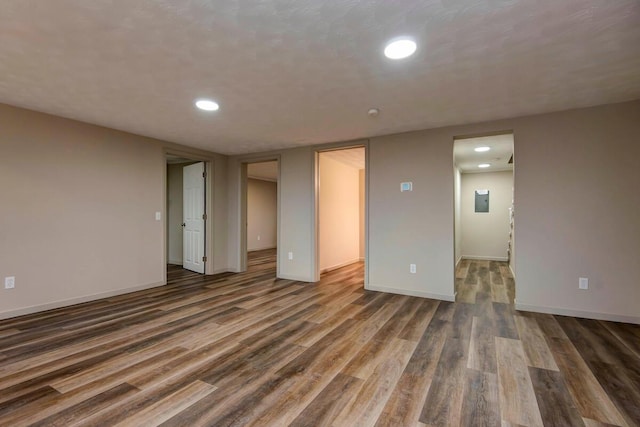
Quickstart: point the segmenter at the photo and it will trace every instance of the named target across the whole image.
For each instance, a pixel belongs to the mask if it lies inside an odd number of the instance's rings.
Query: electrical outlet
[[[15,286],[15,277],[13,276],[9,277],[5,277],[5,289],[13,289]]]
[[[293,252],[288,252],[288,258],[289,260],[293,260]]]
[[[258,242],[259,241],[261,240],[261,236],[259,234],[257,237]]]
[[[580,278],[579,279],[579,289],[586,290],[588,289],[588,278],[584,278],[582,277]]]
[[[416,272],[416,264],[410,264],[410,273],[415,274]]]

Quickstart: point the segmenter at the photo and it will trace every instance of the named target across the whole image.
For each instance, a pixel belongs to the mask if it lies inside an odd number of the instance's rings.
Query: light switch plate
[[[9,277],[5,277],[4,286],[5,284],[5,289],[13,289],[15,286],[15,277],[13,276]]]
[[[160,221],[161,219],[161,212],[155,212],[155,219],[156,221]]]
[[[579,289],[586,290],[588,289],[588,278],[581,278],[583,277],[579,278]]]

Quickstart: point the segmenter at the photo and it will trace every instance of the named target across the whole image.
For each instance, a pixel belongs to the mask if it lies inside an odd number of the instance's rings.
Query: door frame
[[[369,139],[364,140],[354,141],[344,143],[328,144],[314,150],[314,157],[313,161],[314,169],[314,192],[313,196],[314,226],[313,234],[314,238],[313,270],[314,278],[316,282],[320,280],[320,267],[319,256],[320,252],[319,225],[319,202],[320,180],[320,153],[325,152],[364,147],[365,151],[365,171],[364,176],[365,193],[364,208],[365,208],[364,217],[364,289],[368,289],[369,281],[369,184],[370,176],[369,169],[370,165],[369,150]]]
[[[204,253],[207,260],[205,263],[205,275],[214,274],[215,270],[214,259],[214,247],[213,243],[214,239],[213,191],[214,159],[203,155],[184,150],[173,148],[164,148],[163,153],[163,201],[162,212],[164,212],[162,221],[163,227],[163,260],[162,271],[163,283],[167,284],[167,262],[168,236],[167,185],[168,181],[167,172],[167,160],[168,156],[175,156],[191,160],[195,162],[203,162],[205,166],[205,212],[207,216],[205,222],[205,226]]]
[[[240,227],[240,246],[239,244],[240,257],[239,270],[242,272],[247,271],[248,265],[247,233],[248,219],[247,209],[248,185],[248,174],[247,172],[249,164],[276,161],[278,165],[277,186],[277,196],[276,249],[276,260],[280,257],[281,215],[281,159],[279,154],[275,155],[269,155],[244,157],[239,160],[240,170],[240,183],[239,187],[240,197],[240,219],[239,223]],[[280,277],[280,263],[276,262],[276,277]]]
[[[513,135],[512,148],[514,159],[516,148],[516,135],[514,129],[499,130],[466,134],[454,135],[451,140],[451,149],[453,164],[453,172],[455,176],[456,170],[455,159],[453,154],[456,140],[461,140],[493,136],[508,135]],[[453,220],[453,274],[454,280],[452,284],[453,289],[454,301],[457,297],[455,281],[455,275],[458,264],[462,259],[462,253],[459,260],[456,259],[456,232],[462,236],[462,228],[456,231],[456,222],[455,220],[457,212],[456,205],[456,198],[455,177],[454,175],[454,185],[452,189],[453,195],[453,211],[454,215]],[[516,178],[516,166],[514,160],[513,169],[513,187],[512,194],[514,206],[516,202],[515,196]],[[514,222],[512,238],[513,245],[512,252],[513,266],[515,266],[516,259],[515,254],[515,241],[516,227]],[[511,258],[507,262],[512,274],[515,280],[515,272],[512,266]],[[517,287],[515,290],[517,297]],[[458,209],[462,208],[458,205]],[[462,180],[460,177],[460,184]]]

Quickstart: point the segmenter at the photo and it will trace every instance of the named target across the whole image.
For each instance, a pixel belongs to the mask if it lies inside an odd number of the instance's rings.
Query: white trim
[[[437,294],[413,290],[394,288],[384,286],[374,285],[369,284],[364,286],[366,290],[376,291],[395,294],[405,295],[419,297],[433,299],[446,301],[455,302],[455,295],[451,295]]]
[[[308,280],[310,279],[309,277],[305,277],[293,275],[285,275],[287,274],[279,276],[278,275],[278,279],[283,279],[296,281],[310,283],[314,283],[314,281],[312,280]]]
[[[358,262],[363,261],[363,258],[356,258],[356,259],[345,262],[329,267],[322,269],[321,268],[321,273],[325,273],[328,272],[347,266]]]
[[[165,282],[154,282],[154,283],[127,288],[110,291],[74,298],[47,303],[3,312],[0,313],[0,319],[6,319],[40,312],[69,306],[97,300],[126,294],[165,285]]]
[[[261,177],[253,175],[247,175],[247,178],[250,179],[258,180],[262,181],[273,182],[277,183],[279,179],[275,178],[275,179],[265,177]]]
[[[511,264],[509,262],[508,266],[512,276],[514,279],[515,281],[516,276]]]
[[[277,249],[277,246],[270,245],[270,246],[261,247],[253,249],[249,249],[248,248],[247,253],[258,251],[260,251],[272,249]]]
[[[460,262],[463,258],[461,255],[460,258],[459,256],[455,263],[455,268],[457,268]]]
[[[557,307],[547,307],[525,304],[515,302],[515,309],[521,311],[528,311],[542,313],[575,317],[601,320],[630,323],[640,324],[640,317],[636,316],[617,315],[617,314],[595,312],[583,311]]]
[[[462,259],[477,260],[499,261],[508,261],[508,257],[498,257],[484,256],[466,255],[462,255],[461,257]]]

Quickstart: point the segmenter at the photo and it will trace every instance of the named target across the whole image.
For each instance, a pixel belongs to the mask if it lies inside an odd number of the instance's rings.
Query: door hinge
[[[206,171],[202,173],[202,177],[205,178],[206,178]]]
[[[206,213],[202,215],[202,219],[204,220],[207,220],[207,214]]]
[[[203,262],[206,262],[207,261],[207,257],[205,256],[203,256],[202,259]]]

